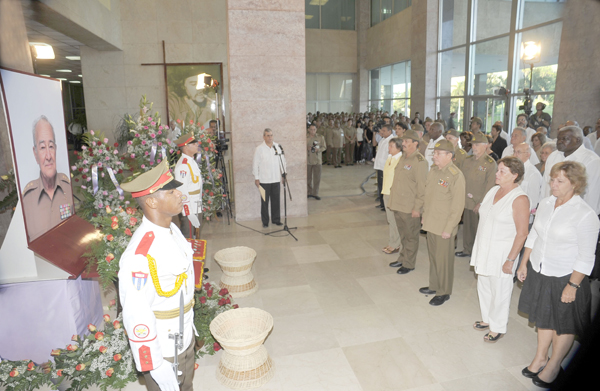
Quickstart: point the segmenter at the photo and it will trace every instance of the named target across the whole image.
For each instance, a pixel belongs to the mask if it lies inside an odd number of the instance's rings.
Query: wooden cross
[[[168,92],[167,77],[167,65],[175,65],[177,64],[166,64],[166,60],[165,41],[163,39],[162,44],[162,63],[152,63],[140,64],[143,66],[152,66],[159,65],[163,66],[164,79],[165,85],[165,105],[167,112],[166,121],[167,119],[166,123],[169,124]]]

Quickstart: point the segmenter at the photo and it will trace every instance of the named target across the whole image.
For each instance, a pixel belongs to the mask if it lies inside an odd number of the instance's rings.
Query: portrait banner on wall
[[[31,242],[75,214],[70,176],[65,123],[61,84],[59,80],[7,69],[0,67],[0,84],[3,102],[11,138],[17,184],[26,227],[28,242]]]
[[[181,123],[195,123],[208,129],[211,120],[221,119],[222,109],[222,63],[194,63],[192,64],[167,64],[166,75],[169,126],[175,131],[182,129]],[[220,121],[219,128],[223,127]]]

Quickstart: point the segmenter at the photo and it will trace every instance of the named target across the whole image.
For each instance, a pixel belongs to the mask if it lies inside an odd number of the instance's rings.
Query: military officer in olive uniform
[[[74,213],[72,190],[69,178],[66,174],[57,173],[56,162],[56,147],[54,129],[47,117],[42,115],[34,121],[33,130],[33,153],[36,161],[40,168],[40,177],[28,183],[22,191],[26,225],[30,242],[34,240],[70,216]]]
[[[323,136],[317,134],[316,126],[314,124],[309,126],[309,134],[307,137],[307,198],[314,198],[318,200],[322,199],[318,196],[321,176],[322,162],[322,154],[327,148],[326,142]]]
[[[464,161],[468,155],[467,152],[458,145],[459,139],[459,133],[454,129],[450,129],[445,132],[444,137],[454,145],[455,149],[454,153],[455,153],[453,162],[460,170]]]
[[[194,155],[199,152],[199,144],[191,132],[182,136],[174,142],[181,149],[181,155],[177,162],[174,172],[176,180],[183,184],[178,190],[182,192],[183,209],[180,215],[181,231],[186,238],[194,238],[195,228],[200,228],[200,222],[202,211],[202,190],[203,184],[201,171],[197,163],[194,159]]]
[[[429,303],[434,306],[439,306],[449,299],[452,292],[454,269],[454,240],[458,230],[458,226],[465,203],[465,179],[461,171],[452,162],[454,151],[454,145],[445,139],[435,143],[433,156],[434,166],[429,170],[425,191],[424,211],[422,220],[423,224],[423,230],[427,231],[427,244],[430,262],[429,285],[418,290],[424,294],[435,294]]]
[[[465,207],[463,221],[463,250],[454,254],[459,257],[469,257],[471,254],[479,220],[479,208],[482,201],[487,192],[495,185],[495,177],[497,169],[497,165],[493,158],[489,156],[486,152],[488,141],[487,137],[481,132],[477,132],[473,134],[472,145],[473,155],[469,155],[464,161],[462,165],[462,171],[464,175],[466,183],[466,190]]]
[[[200,282],[194,278],[201,275],[197,262],[193,262],[193,251],[191,245],[172,221],[173,217],[180,213],[183,207],[182,195],[178,188],[183,184],[175,180],[168,167],[168,162],[164,162],[130,182],[121,184],[123,190],[130,192],[137,201],[144,214],[142,222],[133,235],[119,262],[119,296],[123,309],[123,321],[137,370],[143,372],[148,390],[174,391],[179,390],[193,391],[194,359],[194,287]],[[181,347],[175,347],[174,340],[168,336],[183,331]],[[180,301],[183,296],[183,330],[180,330]],[[178,359],[178,377],[174,371],[173,362],[176,350]]]
[[[347,166],[354,166],[354,153],[356,145],[357,139],[357,132],[356,127],[353,126],[353,119],[349,118],[346,125],[343,129],[344,131],[344,141],[345,157],[344,159]]]
[[[390,263],[390,267],[399,267],[397,274],[406,274],[415,269],[419,240],[419,235],[422,211],[424,202],[425,188],[428,171],[428,163],[422,154],[418,151],[419,135],[413,130],[408,129],[404,134],[402,138],[403,153],[394,171],[394,178],[390,192],[390,203],[389,208],[393,211],[399,235],[401,239],[402,247],[397,261]]]
[[[336,120],[334,126],[332,130],[332,141],[330,145],[333,151],[332,156],[333,154],[333,159],[332,164],[333,162],[335,168],[341,168],[341,159],[342,151],[344,143],[344,129],[340,125],[339,120]]]
[[[328,165],[332,165],[334,161],[334,156],[333,158],[334,150],[330,147],[333,145],[333,137],[334,123],[333,119],[330,119],[327,126],[325,128],[325,132],[324,130],[326,143],[330,148],[327,149],[326,154],[326,160]]]

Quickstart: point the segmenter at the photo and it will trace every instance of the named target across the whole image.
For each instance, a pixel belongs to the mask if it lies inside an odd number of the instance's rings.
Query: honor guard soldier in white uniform
[[[144,214],[143,221],[132,237],[120,260],[119,283],[120,300],[123,307],[123,321],[132,351],[137,370],[143,372],[149,390],[173,391],[193,389],[194,355],[194,338],[193,315],[195,276],[192,247],[175,224],[171,223],[172,217],[180,213],[183,207],[181,193],[178,189],[182,184],[175,180],[165,159],[161,164],[130,182],[122,184],[122,189],[133,194]]]
[[[194,155],[199,152],[199,144],[191,132],[183,135],[178,139],[175,142],[182,152],[174,171],[175,179],[183,184],[178,190],[182,192],[183,209],[180,215],[181,229],[182,234],[187,238],[194,238],[194,228],[199,228],[202,209],[202,191],[203,183],[200,168],[194,159]]]

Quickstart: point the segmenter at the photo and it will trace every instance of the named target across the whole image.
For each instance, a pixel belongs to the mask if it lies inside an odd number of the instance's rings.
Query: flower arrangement
[[[55,362],[50,371],[50,375],[59,384],[66,378],[70,383],[68,390],[75,391],[87,389],[94,385],[98,386],[104,391],[109,388],[118,390],[123,388],[129,383],[137,380],[137,374],[133,357],[125,331],[122,325],[122,318],[118,317],[112,322],[109,315],[104,315],[104,330],[100,331],[92,324],[88,325],[89,335],[85,336],[74,335],[72,339],[75,344],[70,344],[64,349],[56,349],[51,352]]]
[[[18,201],[17,188],[15,181],[14,171],[11,167],[7,175],[0,176],[0,193],[5,191],[8,193],[0,202],[0,213],[4,213],[8,210],[11,210],[11,214],[15,209]]]
[[[213,283],[208,282],[203,285],[203,289],[195,293],[194,318],[194,323],[199,336],[195,337],[197,341],[196,358],[202,357],[207,354],[213,355],[222,348],[212,335],[209,328],[210,324],[215,317],[221,313],[231,309],[238,308],[238,305],[232,303],[232,298],[227,289],[221,289]]]
[[[0,386],[5,388],[6,391],[31,391],[39,389],[45,386],[53,386],[50,377],[50,362],[40,366],[36,366],[34,362],[30,360],[16,361],[4,361],[0,362]]]

